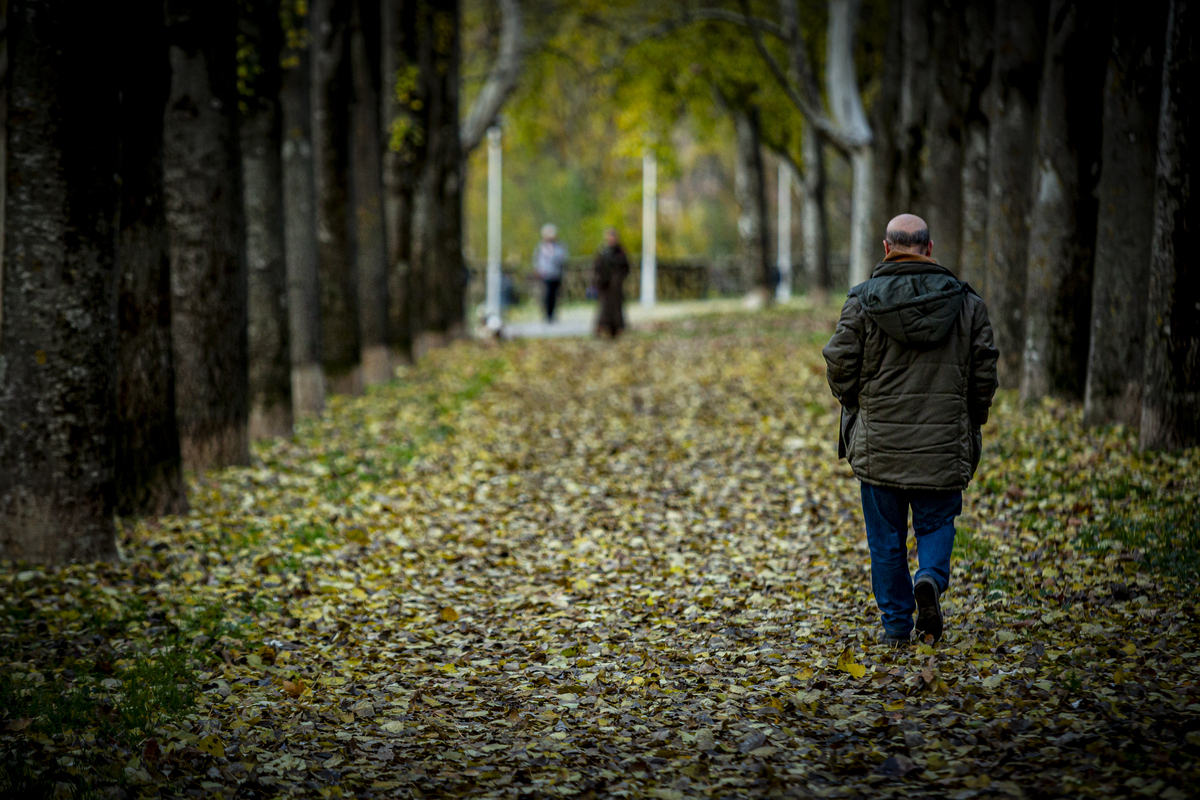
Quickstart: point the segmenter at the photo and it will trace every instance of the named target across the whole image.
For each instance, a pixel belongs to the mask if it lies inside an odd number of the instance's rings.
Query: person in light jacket
[[[564,265],[567,259],[567,250],[558,240],[556,227],[552,224],[545,224],[541,230],[542,240],[535,249],[533,256],[533,263],[535,274],[543,282],[544,290],[543,295],[546,322],[554,322],[558,293],[562,282]]]

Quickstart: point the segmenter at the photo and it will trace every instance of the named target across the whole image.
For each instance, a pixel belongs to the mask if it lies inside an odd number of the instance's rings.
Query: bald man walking
[[[884,260],[875,266],[870,279],[850,290],[834,335],[824,349],[829,385],[842,406],[838,458],[847,458],[859,481],[872,567],[872,586],[882,619],[884,643],[898,645],[909,643],[914,626],[920,640],[932,643],[940,639],[945,625],[939,600],[949,584],[955,517],[961,513],[963,492],[978,466],[982,449],[981,426],[986,423],[997,384],[997,355],[986,307],[980,295],[932,257],[933,246],[927,224],[917,216],[903,213],[887,225]],[[914,580],[906,559],[909,508],[920,562]]]

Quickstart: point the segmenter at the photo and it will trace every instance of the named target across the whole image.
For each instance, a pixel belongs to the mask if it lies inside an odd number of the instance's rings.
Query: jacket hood
[[[850,294],[857,297],[865,312],[883,331],[901,344],[923,349],[934,346],[946,338],[963,306],[968,285],[956,278],[950,270],[928,257],[892,252],[887,259],[876,266],[870,279],[852,289]]]

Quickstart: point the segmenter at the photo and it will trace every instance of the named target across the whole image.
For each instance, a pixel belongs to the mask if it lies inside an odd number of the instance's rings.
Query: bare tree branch
[[[812,126],[818,130],[840,151],[845,153],[862,143],[850,136],[827,116],[817,105],[804,96],[788,78],[778,61],[766,46],[761,30],[753,24],[745,23],[750,28],[755,45],[775,80],[791,101]],[[743,18],[750,19],[748,0],[742,0]]]
[[[524,47],[524,29],[520,0],[499,0],[502,16],[502,20],[498,53],[485,84],[475,99],[469,114],[460,131],[460,142],[464,155],[470,153],[481,141],[487,129],[494,121],[503,105],[515,87],[520,74]]]

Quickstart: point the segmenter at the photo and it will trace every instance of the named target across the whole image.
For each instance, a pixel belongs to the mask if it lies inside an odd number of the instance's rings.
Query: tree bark
[[[760,307],[770,304],[774,299],[768,243],[768,212],[765,175],[759,128],[760,123],[758,107],[731,107],[735,125],[736,145],[735,193],[739,207],[738,228],[739,251],[743,265],[743,273],[754,287],[755,301]]]
[[[245,235],[237,119],[236,57],[237,5],[233,0],[168,0],[166,18],[173,80],[165,119],[164,177],[171,259],[173,349],[176,369],[177,412],[184,466],[199,469],[248,463],[247,273],[244,252]]]
[[[828,219],[826,203],[826,177],[824,144],[820,135],[812,125],[806,124],[803,131],[802,152],[804,171],[802,178],[802,225],[804,248],[804,257],[809,295],[817,302],[823,302],[833,287],[829,261]]]
[[[413,195],[410,281],[410,318],[414,333],[414,351],[417,356],[426,349],[465,334],[465,272],[462,256],[462,150],[459,135],[459,81],[460,21],[458,0],[442,0],[418,5],[416,12],[417,86],[414,98],[421,103],[416,120],[418,130],[423,133],[423,144],[415,148],[417,180]]]
[[[164,207],[163,158],[164,111],[170,87],[169,54],[160,0],[131,0],[120,7],[120,23],[129,40],[118,51],[121,102],[120,139],[120,212],[117,255],[118,295],[118,346],[116,425],[116,511],[123,516],[145,516],[184,513],[188,508],[182,473],[171,334],[170,264],[167,223]]]
[[[872,107],[872,120],[876,200],[876,208],[872,229],[880,232],[880,240],[890,219],[903,210],[899,189],[901,165],[900,132],[900,101],[903,70],[897,67],[902,61],[902,26],[903,0],[890,0],[886,22],[888,31],[884,51],[884,64],[889,66],[881,71],[879,93]]]
[[[382,194],[382,145],[380,139],[380,38],[374,22],[380,18],[379,2],[370,0],[354,0],[351,27],[350,51],[354,89],[354,101],[352,106],[353,164],[353,193],[356,227],[356,263],[359,280],[359,310],[363,380],[366,385],[385,383],[392,378],[389,327],[389,286],[387,245],[385,239]]]
[[[115,266],[117,235],[120,107],[118,66],[110,47],[120,34],[113,11],[102,4],[67,5],[47,0],[13,0],[8,13],[10,49],[6,229],[4,261],[7,267],[0,332],[0,558],[46,562],[115,558],[117,554],[113,525],[117,338],[117,286]]]
[[[385,148],[383,160],[385,234],[388,250],[389,272],[389,320],[394,352],[399,360],[412,360],[409,284],[411,252],[411,222],[413,190],[416,182],[412,141],[402,133],[412,118],[410,83],[414,78],[418,59],[416,44],[416,4],[399,0],[381,0],[383,46],[381,55],[383,80],[381,109]]]
[[[900,159],[896,213],[926,214],[927,199],[922,166],[922,156],[927,146],[926,137],[930,129],[928,116],[931,87],[931,46],[930,0],[902,0],[899,24],[902,37],[901,57],[899,63],[901,74],[899,104],[899,127],[897,141]]]
[[[313,0],[310,15],[312,85],[311,96],[313,120],[312,138],[314,158],[319,272],[321,293],[323,350],[322,358],[329,389],[335,393],[357,394],[362,388],[357,273],[349,214],[350,210],[349,182],[350,160],[349,104],[352,89],[348,51],[349,4],[332,0]]]
[[[1006,0],[996,4],[994,35],[993,110],[989,126],[988,220],[986,278],[996,345],[1001,354],[998,365],[1000,383],[1003,388],[1016,388],[1020,381],[1025,332],[1024,306],[1026,285],[1032,174],[1035,150],[1038,97],[1048,9],[1045,0]]]
[[[1021,397],[1028,401],[1051,395],[1082,399],[1086,373],[1097,205],[1094,191],[1099,170],[1104,76],[1112,35],[1111,3],[1090,0],[1052,0],[1039,107],[1037,158],[1027,274],[1026,321]]]
[[[957,263],[961,248],[964,146],[963,70],[960,52],[965,49],[963,16],[955,0],[931,0],[929,22],[932,33],[928,126],[920,161],[923,198],[919,206],[923,208],[939,261],[961,275],[961,264]]]
[[[988,183],[989,162],[988,143],[988,118],[992,81],[992,65],[993,59],[991,25],[995,13],[993,0],[972,0],[962,7],[963,25],[966,34],[962,42],[964,128],[962,174],[962,215],[961,242],[957,262],[959,278],[971,283],[974,289],[986,298],[990,296],[986,278]]]
[[[242,101],[246,109],[240,125],[248,271],[248,329],[250,405],[249,434],[252,439],[291,436],[293,423],[283,201],[282,126],[280,106],[282,33],[277,4],[265,2],[242,6],[241,34],[257,55],[257,73],[249,87],[253,94]]]
[[[288,19],[299,47],[288,48],[282,76],[280,103],[284,135],[281,149],[286,270],[288,299],[289,343],[293,413],[295,418],[311,418],[319,415],[324,408],[326,388],[324,369],[321,359],[321,300],[319,276],[311,108],[311,47],[308,43],[308,17],[294,12]]]
[[[1127,0],[1117,4],[1113,43],[1105,84],[1100,175],[1097,196],[1099,202],[1092,299],[1091,330],[1083,420],[1089,425],[1120,423],[1135,428],[1140,426],[1147,298],[1154,224],[1154,188],[1158,117],[1162,96],[1162,59],[1168,0],[1134,3]]]
[[[1159,124],[1155,198],[1155,229],[1152,247],[1140,445],[1143,450],[1176,450],[1200,445],[1200,265],[1194,255],[1200,245],[1197,235],[1200,203],[1194,191],[1200,184],[1200,156],[1192,146],[1200,139],[1200,129],[1195,111],[1199,100],[1195,75],[1200,74],[1200,47],[1196,41],[1200,20],[1187,0],[1172,0],[1167,30]]]

